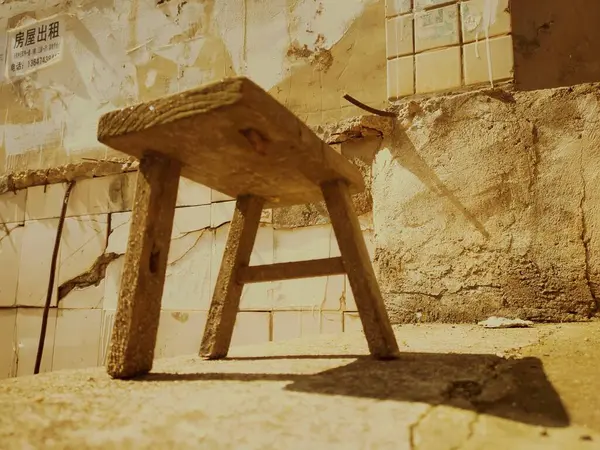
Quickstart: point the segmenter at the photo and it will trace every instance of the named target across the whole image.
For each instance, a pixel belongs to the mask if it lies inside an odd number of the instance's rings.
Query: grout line
[[[460,50],[460,85],[461,87],[466,85],[466,81],[464,64],[465,60],[464,56],[463,29],[463,24],[462,9],[460,6],[457,8],[458,22],[458,34]]]

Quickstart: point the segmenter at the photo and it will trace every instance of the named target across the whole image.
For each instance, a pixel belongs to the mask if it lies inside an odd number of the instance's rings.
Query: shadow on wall
[[[403,167],[408,170],[433,192],[446,199],[463,215],[466,220],[470,223],[487,239],[491,236],[483,225],[442,182],[435,172],[431,169],[420,155],[414,145],[405,132],[401,129],[399,124],[396,125],[392,138],[392,143],[390,150],[393,160],[397,162]]]
[[[311,375],[286,374],[281,372],[267,373],[153,373],[142,377],[138,381],[206,381],[211,380],[234,381],[291,381],[284,389],[295,392],[368,398],[380,400],[427,403],[433,405],[445,405],[533,425],[548,427],[567,427],[570,423],[570,418],[558,394],[545,375],[541,360],[532,357],[515,360],[510,360],[487,354],[460,354],[404,353],[397,361],[377,361],[367,357],[359,357],[349,364]],[[257,360],[280,359],[284,360],[289,357],[279,357],[233,358],[229,360]],[[313,358],[347,358],[353,356],[326,355]],[[293,359],[308,359],[313,357],[289,356]]]

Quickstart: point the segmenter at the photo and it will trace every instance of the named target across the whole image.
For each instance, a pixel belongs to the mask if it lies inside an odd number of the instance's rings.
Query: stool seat
[[[359,170],[322,140],[291,112],[248,78],[238,77],[206,85],[202,87],[107,113],[101,117],[98,127],[98,140],[113,148],[141,159],[150,150],[178,161],[181,166],[181,175],[234,198],[246,195],[258,196],[264,199],[267,207],[285,206],[319,201],[323,199],[320,187],[325,181],[342,180],[347,184],[351,194],[364,191],[364,182]]]

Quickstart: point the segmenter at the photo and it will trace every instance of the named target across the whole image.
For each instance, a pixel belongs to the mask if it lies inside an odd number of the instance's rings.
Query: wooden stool
[[[244,284],[346,273],[354,295],[371,355],[381,359],[395,358],[399,352],[350,196],[365,189],[359,170],[320,139],[294,115],[254,83],[245,78],[234,78],[110,113],[101,117],[98,127],[98,141],[140,159],[130,231],[107,367],[108,373],[114,378],[127,378],[149,372],[152,367],[179,177],[185,177],[237,199],[236,204],[199,354],[210,359],[224,358],[228,352]],[[258,266],[249,266],[262,209],[320,201],[324,197],[342,257]]]

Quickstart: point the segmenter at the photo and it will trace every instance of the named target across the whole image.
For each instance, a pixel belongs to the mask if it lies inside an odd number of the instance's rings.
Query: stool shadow
[[[290,381],[283,389],[290,391],[336,396],[345,396],[407,402],[421,402],[436,405],[446,405],[534,425],[548,427],[564,427],[570,425],[570,418],[558,394],[545,375],[542,363],[538,358],[506,359],[491,354],[463,354],[403,353],[399,359],[391,361],[378,361],[369,357],[352,355],[292,356],[245,358],[233,358],[226,360],[234,364],[238,361],[289,359],[339,359],[358,358],[351,363],[314,374],[261,373],[151,373],[136,380],[149,382],[180,381]]]

